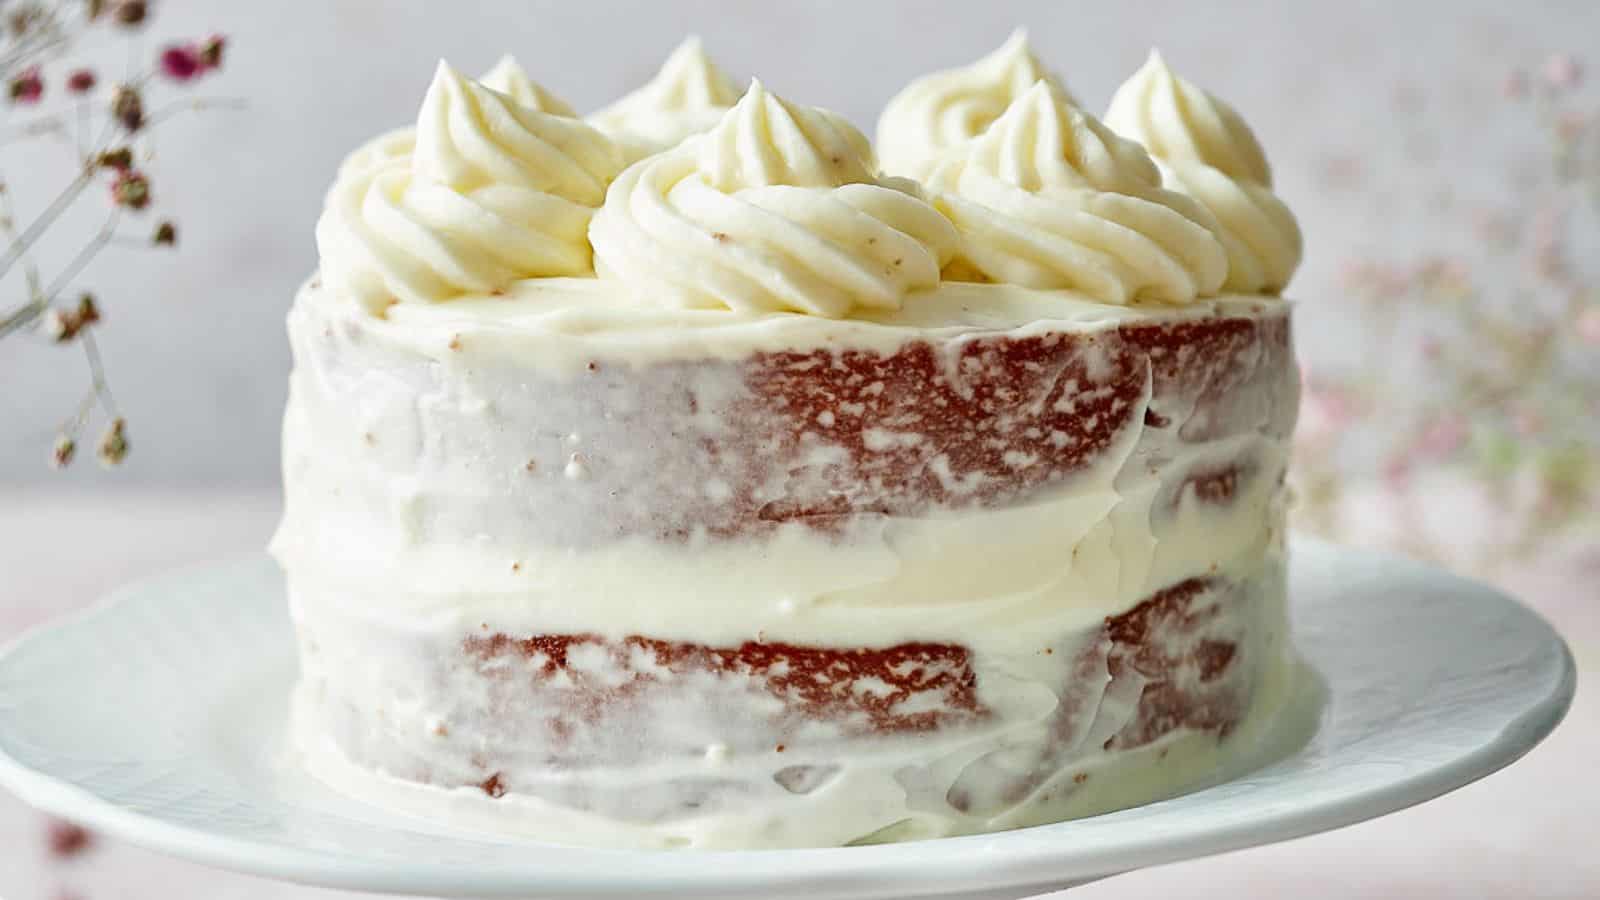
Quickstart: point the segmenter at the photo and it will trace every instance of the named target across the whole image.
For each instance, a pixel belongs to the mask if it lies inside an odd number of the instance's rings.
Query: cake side
[[[1215,759],[1283,671],[1282,476],[1297,383],[1285,304],[1241,301],[1210,310],[985,330],[851,339],[849,327],[780,352],[618,364],[616,343],[598,338],[560,374],[464,336],[442,359],[307,295],[293,320],[298,361],[285,445],[289,508],[276,550],[286,562],[302,649],[301,734],[329,776],[375,789],[386,778],[453,797],[482,826],[571,841],[567,814],[589,817],[604,843],[773,846],[987,830],[1155,796],[1197,776],[1194,760]],[[540,830],[552,810],[564,810],[561,831]],[[591,423],[574,442],[569,422]]]

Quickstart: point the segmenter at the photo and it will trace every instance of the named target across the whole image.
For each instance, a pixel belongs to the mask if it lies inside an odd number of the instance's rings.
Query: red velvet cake
[[[1290,693],[1283,550],[1283,472],[1299,395],[1287,304],[1267,292],[1300,236],[1263,233],[1276,217],[1237,207],[1267,191],[1265,169],[1234,174],[1215,155],[1261,156],[1236,114],[1153,61],[1120,92],[1112,115],[1133,123],[1121,137],[1077,107],[1057,81],[1009,77],[1038,63],[1015,41],[995,57],[910,87],[885,128],[984,94],[998,110],[959,141],[942,134],[924,184],[880,173],[867,140],[835,114],[785,102],[755,83],[741,97],[693,44],[679,50],[654,84],[587,125],[505,63],[489,88],[442,66],[414,129],[362,150],[342,170],[317,233],[323,263],[289,315],[296,362],[285,426],[286,515],[273,547],[287,572],[302,659],[295,746],[318,775],[354,795],[470,828],[556,841],[621,846],[761,847],[830,845],[976,832],[1051,821],[1145,801],[1201,780],[1254,742]],[[1240,181],[1226,194],[1206,171]]]

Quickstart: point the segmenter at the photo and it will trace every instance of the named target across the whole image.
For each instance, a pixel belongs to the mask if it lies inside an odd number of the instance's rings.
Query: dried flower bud
[[[159,60],[161,70],[166,77],[179,83],[188,82],[202,73],[203,69],[199,53],[192,45],[172,45],[163,51]]]
[[[7,17],[7,23],[13,37],[19,38],[29,33],[43,17],[44,9],[36,3],[30,3],[13,12]]]
[[[51,855],[58,858],[68,858],[76,856],[88,850],[93,842],[92,834],[77,824],[61,820],[51,820],[47,830],[47,839]],[[71,443],[69,438],[66,443]]]
[[[174,246],[177,241],[177,231],[175,223],[168,221],[162,221],[157,226],[152,237],[152,243],[159,246]]]
[[[125,146],[102,152],[95,162],[101,167],[120,171],[130,169],[134,160],[131,149]]]
[[[119,85],[113,97],[111,110],[113,116],[129,132],[138,131],[144,124],[144,106],[142,98],[137,89],[124,85]]]
[[[94,296],[87,292],[81,295],[75,313],[79,328],[98,322],[101,317]]]
[[[97,83],[97,75],[90,69],[79,69],[70,74],[66,83],[67,88],[70,93],[82,95],[93,89]]]
[[[143,0],[119,0],[113,10],[114,19],[120,26],[135,27],[144,23],[148,16],[148,4]]]
[[[76,447],[76,442],[65,433],[57,437],[52,449],[51,460],[53,466],[58,469],[66,468],[72,461],[75,455]]]
[[[128,169],[120,172],[112,187],[113,200],[117,205],[139,212],[147,207],[151,200],[149,178],[136,170]]]
[[[8,85],[8,96],[12,103],[29,104],[37,103],[42,97],[44,90],[44,85],[40,70],[37,66],[32,66],[22,70],[11,79]]]
[[[65,343],[73,339],[85,328],[101,320],[96,302],[91,294],[84,293],[75,309],[69,310],[53,308],[46,313],[43,319],[42,330],[48,338],[58,343]]]
[[[101,438],[97,448],[97,454],[100,461],[105,467],[113,467],[124,461],[129,449],[126,433],[125,420],[119,417],[113,420]]]
[[[218,69],[222,67],[227,41],[226,36],[219,34],[214,34],[201,41],[195,49],[200,62],[205,69],[209,70]]]

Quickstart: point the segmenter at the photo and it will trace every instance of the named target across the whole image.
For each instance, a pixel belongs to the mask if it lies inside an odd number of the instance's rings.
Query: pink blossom
[[[1453,454],[1463,446],[1466,440],[1468,431],[1466,421],[1460,415],[1448,415],[1435,420],[1422,430],[1414,446],[1418,454],[1427,459],[1443,459]]]
[[[1577,141],[1587,129],[1589,123],[1587,117],[1580,111],[1572,110],[1566,112],[1559,116],[1556,122],[1556,132],[1559,139],[1569,143]]]
[[[1591,346],[1600,346],[1600,306],[1591,306],[1579,314],[1575,323],[1575,332],[1582,341]]]
[[[1392,491],[1403,491],[1408,487],[1411,471],[1411,461],[1403,456],[1396,456],[1384,462],[1381,471],[1382,481]]]
[[[43,95],[44,85],[40,69],[35,65],[22,70],[10,81],[8,92],[12,103],[29,104],[37,103]]]
[[[181,83],[189,81],[201,74],[204,68],[199,53],[192,45],[175,45],[167,48],[160,57],[160,63],[163,73],[170,79]]]
[[[1569,89],[1577,87],[1581,82],[1583,74],[1581,64],[1569,54],[1556,54],[1546,60],[1543,69],[1544,78],[1550,86],[1559,89]]]

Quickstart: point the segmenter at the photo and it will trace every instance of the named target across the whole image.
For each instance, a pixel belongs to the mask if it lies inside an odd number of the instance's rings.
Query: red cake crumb
[[[613,644],[593,635],[543,635],[520,639],[497,633],[486,638],[472,636],[465,640],[465,651],[483,661],[510,654],[536,663],[535,679],[544,681],[562,672],[577,684],[570,713],[590,722],[603,714],[607,706],[657,681],[654,673],[635,669],[633,651],[645,650],[653,666],[678,674],[693,671],[735,674],[760,680],[770,694],[783,700],[793,713],[825,719],[862,715],[870,732],[921,732],[985,714],[976,697],[976,679],[969,666],[967,649],[951,645],[909,643],[882,649],[833,649],[778,643],[745,642],[737,647],[711,647],[632,636]],[[578,644],[603,648],[613,665],[632,674],[628,681],[612,686],[593,685],[585,673],[569,666],[569,655]],[[915,695],[937,694],[938,709],[907,713],[897,708]],[[887,689],[872,692],[853,689],[867,678],[881,682]]]

